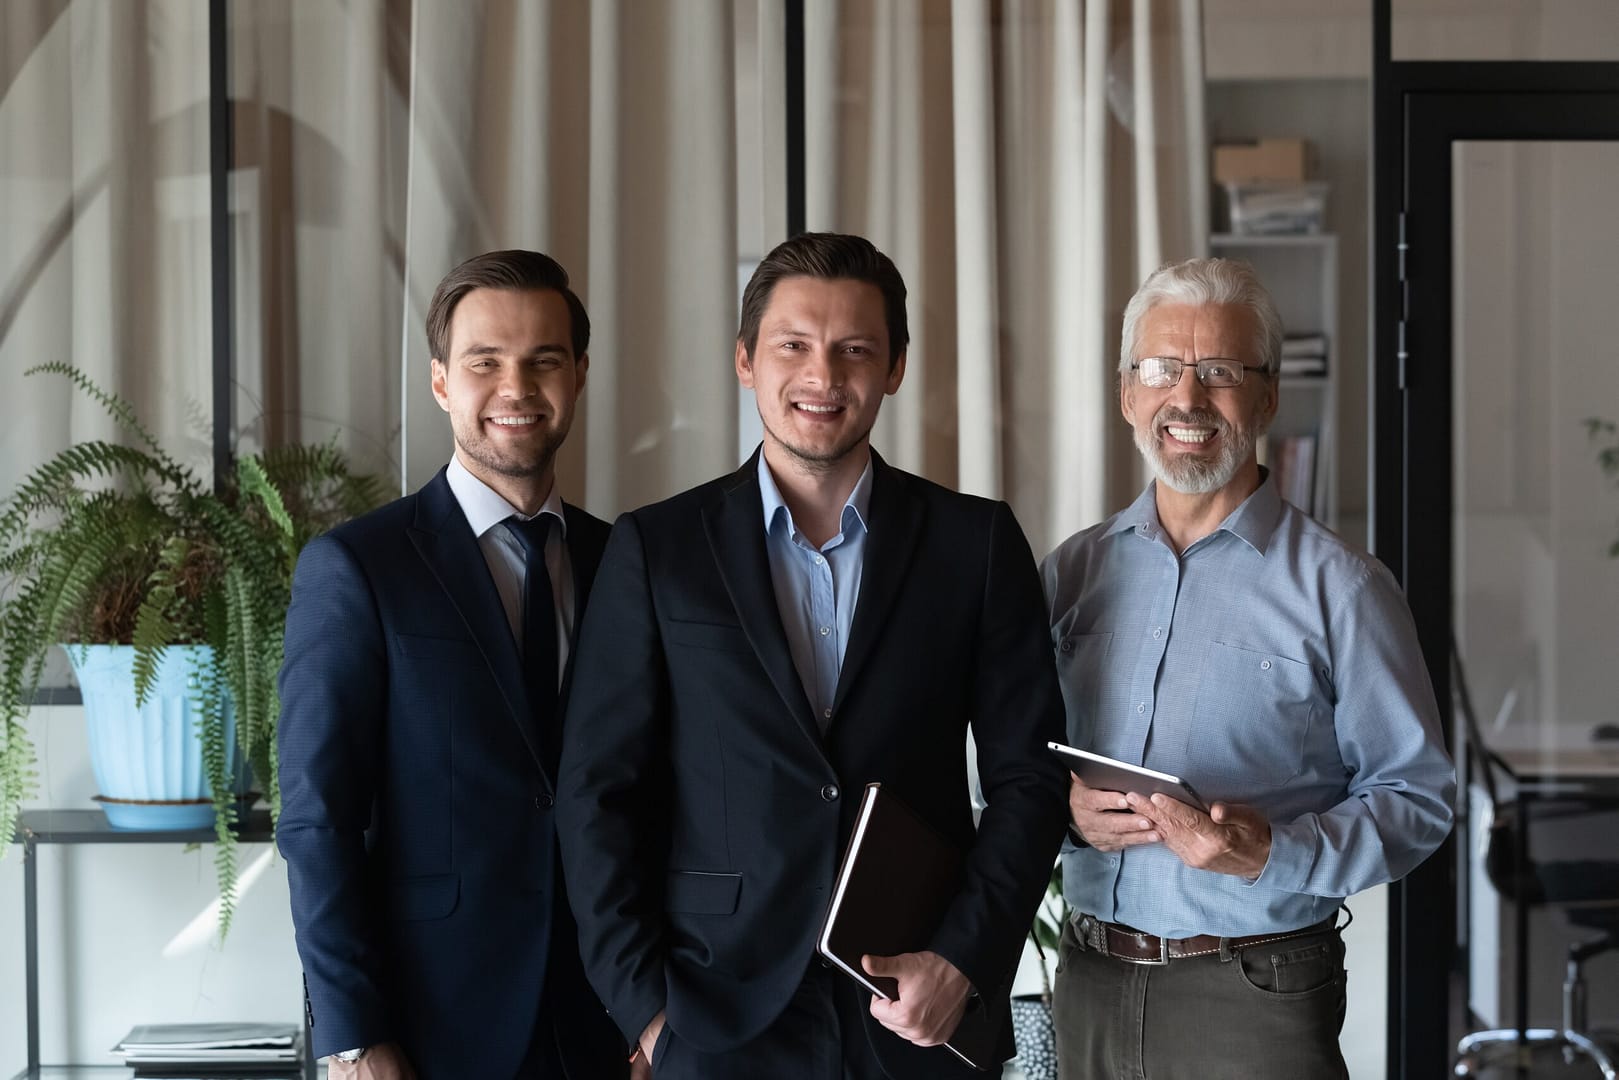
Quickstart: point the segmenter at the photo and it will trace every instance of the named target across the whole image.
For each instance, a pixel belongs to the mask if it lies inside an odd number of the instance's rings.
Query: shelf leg
[[[27,1062],[27,1076],[32,1080],[38,1080],[40,1073],[38,913],[37,848],[31,834],[24,832],[22,844],[24,883],[25,951],[25,999]]]

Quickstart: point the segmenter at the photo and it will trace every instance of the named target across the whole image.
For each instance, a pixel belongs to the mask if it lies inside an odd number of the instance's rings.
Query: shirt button
[[[832,708],[828,707],[823,710],[823,718],[830,719],[833,714]]]
[[[1162,628],[1154,628],[1153,635],[1154,639],[1161,638]]]
[[[1137,707],[1138,714],[1144,714],[1145,710],[1145,703],[1139,703]]]
[[[821,555],[814,555],[813,561],[815,565],[822,565],[825,560]]]
[[[830,627],[826,626],[819,627],[819,632],[823,637],[828,635],[830,632]]]
[[[548,809],[552,807],[553,803],[553,797],[549,794],[541,794],[534,799],[534,804],[537,809]]]
[[[821,788],[820,795],[823,801],[830,803],[836,801],[839,796],[839,788],[834,784],[827,784]]]
[[[1065,653],[1070,653],[1074,650],[1074,645],[1072,640],[1068,638],[1063,638],[1060,644],[1061,651]]]
[[[1268,670],[1272,667],[1271,661],[1267,660],[1261,660],[1260,666],[1262,670]]]

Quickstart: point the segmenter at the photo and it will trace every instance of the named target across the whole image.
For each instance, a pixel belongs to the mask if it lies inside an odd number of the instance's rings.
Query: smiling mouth
[[[525,416],[499,416],[486,418],[488,422],[502,427],[515,428],[530,426],[538,423],[539,419],[538,415],[529,415]]]
[[[1172,438],[1178,442],[1196,445],[1203,444],[1212,438],[1215,434],[1214,429],[1203,427],[1191,427],[1176,425],[1166,425],[1163,430]]]
[[[818,404],[802,402],[795,402],[794,408],[812,415],[821,416],[835,415],[844,411],[844,406],[829,404]]]

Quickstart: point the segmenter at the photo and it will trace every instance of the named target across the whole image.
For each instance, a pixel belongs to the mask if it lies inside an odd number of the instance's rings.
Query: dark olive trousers
[[[1060,941],[1053,1009],[1061,1080],[1347,1080],[1348,1073],[1338,1042],[1347,1008],[1343,939],[1336,929],[1229,952],[1224,960],[1219,954],[1174,960],[1160,966],[1130,963],[1086,948],[1070,922]]]

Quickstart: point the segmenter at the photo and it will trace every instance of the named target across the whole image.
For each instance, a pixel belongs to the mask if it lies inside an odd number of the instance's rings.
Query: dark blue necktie
[[[525,676],[531,702],[542,739],[550,743],[558,686],[558,647],[554,596],[545,558],[546,543],[553,519],[551,515],[541,515],[526,521],[511,516],[504,522],[522,546],[525,554],[525,579],[522,626]]]

